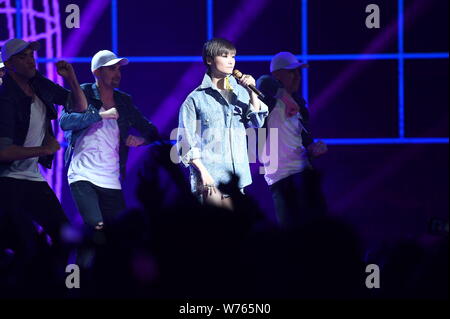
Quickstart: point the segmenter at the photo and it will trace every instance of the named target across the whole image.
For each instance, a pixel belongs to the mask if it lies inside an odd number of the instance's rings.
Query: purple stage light
[[[0,47],[3,46],[4,42],[9,39],[15,37],[14,21],[15,13],[16,15],[16,10],[11,5],[11,0],[0,0],[0,16],[4,16],[6,17],[6,21],[8,32],[8,38],[4,40],[0,39]]]
[[[111,2],[111,0],[97,0],[88,2],[86,8],[83,8],[83,19],[81,22],[83,26],[78,29],[73,29],[70,35],[64,43],[64,47],[63,51],[64,57],[76,57],[84,43],[98,22],[101,17],[103,13]],[[97,52],[92,52],[92,57],[95,53]]]
[[[336,94],[346,86],[351,83],[351,80],[365,69],[372,60],[357,60],[349,66],[335,78],[335,80],[319,93],[315,100],[311,101],[311,116],[316,117],[321,110],[330,103]],[[378,52],[389,43],[397,33],[398,29],[398,21],[396,20],[386,27],[384,30],[361,54],[365,54],[370,55]],[[418,1],[405,12],[405,21],[410,21],[423,11],[424,7],[428,4],[426,1]]]
[[[14,3],[20,7],[19,13],[9,0],[4,0],[0,2],[0,15],[5,15],[8,29],[7,38],[0,40],[0,46],[10,39],[18,36],[14,29],[14,19],[20,19],[18,26],[22,31],[22,39],[26,41],[41,41],[41,50],[36,53],[37,58],[40,55],[46,58],[53,58],[61,56],[62,39],[58,0],[42,0],[40,8],[44,9],[37,9],[36,1],[26,0],[22,0]],[[56,155],[53,170],[43,170],[42,172],[49,184],[54,190],[58,198],[61,198],[61,184],[63,160],[62,151],[59,151]],[[61,85],[63,84],[62,78],[57,75],[54,63],[46,63],[46,74],[48,78]],[[53,125],[56,137],[59,141],[63,141],[63,135],[59,128],[58,122],[54,121]],[[43,23],[44,27],[39,28],[36,26]]]
[[[156,112],[150,117],[161,132],[166,132],[170,123],[177,117],[179,108],[189,92],[193,90],[199,83],[205,71],[205,66],[201,63],[193,63],[189,69],[183,74],[173,90],[161,104],[156,107]],[[237,42],[242,34],[244,34],[257,17],[259,16],[269,3],[269,0],[249,0],[243,2],[233,13],[227,21],[227,25],[221,28],[217,35],[233,42]],[[144,150],[134,150],[130,154],[128,168],[133,169],[136,165],[136,163],[144,153]]]
[[[178,114],[178,110],[187,94],[197,86],[205,71],[203,64],[195,63],[188,69],[177,84],[175,88],[161,104],[156,109],[156,111],[151,118],[161,131],[165,131],[170,123]],[[221,30],[218,32],[218,36],[225,38],[231,41],[236,42],[240,37],[248,28],[254,20],[263,10],[269,2],[269,0],[251,0],[243,2],[242,6],[238,7],[227,21],[227,26],[223,26]]]

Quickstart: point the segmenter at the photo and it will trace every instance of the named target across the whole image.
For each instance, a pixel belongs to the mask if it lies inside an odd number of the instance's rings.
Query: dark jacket
[[[4,149],[12,145],[23,146],[25,142],[29,127],[31,110],[32,98],[26,95],[12,77],[6,74],[3,83],[0,87],[0,150]],[[72,108],[71,95],[70,91],[58,85],[46,78],[38,72],[35,77],[30,80],[30,84],[36,94],[46,106],[46,115],[48,122],[48,132],[54,136],[50,120],[57,119],[58,113],[55,104],[64,106],[67,112],[70,112]],[[51,168],[54,155],[39,157],[39,163],[47,168]],[[0,172],[6,170],[13,162],[0,162]]]
[[[145,139],[147,144],[151,143],[159,139],[157,128],[150,122],[146,119],[133,103],[131,96],[119,90],[114,90],[114,96],[115,106],[119,114],[118,125],[120,133],[120,145],[119,149],[120,171],[123,180],[125,176],[129,148],[126,144],[126,140],[129,134],[130,128],[136,129]],[[88,109],[82,113],[69,113],[63,111],[60,120],[60,125],[68,142],[68,147],[65,154],[65,164],[69,165],[77,140],[89,126],[102,120],[99,111],[103,104],[101,100],[98,88],[95,83],[88,83],[80,85],[87,98],[88,102]]]
[[[269,108],[269,112],[271,112],[275,106],[277,101],[276,97],[278,89],[283,88],[283,84],[272,76],[270,75],[262,75],[257,81],[257,88],[265,95],[263,102],[267,104]],[[310,133],[308,129],[309,115],[309,111],[306,105],[305,99],[295,92],[292,97],[296,102],[299,106],[302,118],[301,123],[308,131],[307,133],[304,129],[302,132],[302,137],[303,145],[306,147],[313,143],[314,141]]]

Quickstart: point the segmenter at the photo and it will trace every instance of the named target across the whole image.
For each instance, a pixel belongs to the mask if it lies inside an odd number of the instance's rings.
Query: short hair
[[[234,44],[227,40],[222,38],[213,38],[205,43],[203,47],[202,56],[204,64],[209,67],[207,63],[207,58],[215,59],[214,58],[214,57],[224,55],[222,54],[236,53],[236,49],[234,45]]]

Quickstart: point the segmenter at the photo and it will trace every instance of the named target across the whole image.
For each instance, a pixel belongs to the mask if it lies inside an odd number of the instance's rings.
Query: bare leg
[[[203,197],[204,203],[217,207],[227,209],[232,211],[233,209],[233,205],[231,197],[225,197],[217,188],[213,187],[214,188],[205,188],[203,192]]]

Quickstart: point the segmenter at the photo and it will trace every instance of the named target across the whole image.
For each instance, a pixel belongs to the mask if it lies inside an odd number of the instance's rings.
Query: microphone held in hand
[[[263,100],[265,98],[264,94],[260,91],[253,85],[248,85],[248,86],[253,92],[257,94],[260,99]],[[235,69],[234,70],[232,74],[236,79],[240,80],[243,76],[243,75],[239,70]]]

